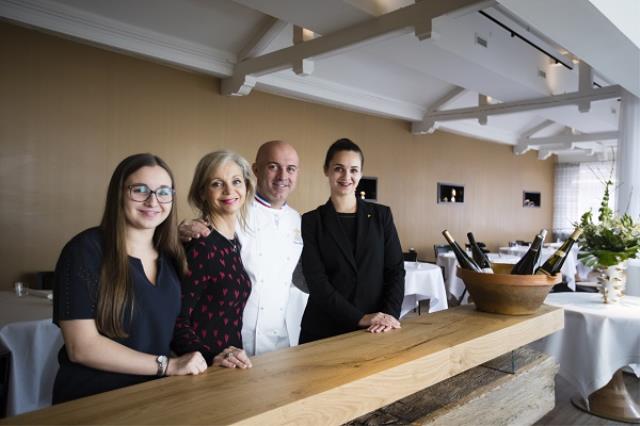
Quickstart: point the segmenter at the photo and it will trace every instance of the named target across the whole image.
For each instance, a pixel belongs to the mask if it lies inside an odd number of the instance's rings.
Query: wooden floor
[[[570,399],[574,394],[573,389],[568,382],[559,376],[556,376],[556,407],[535,424],[541,426],[554,425],[593,425],[597,426],[624,425],[628,425],[628,423],[622,423],[613,421],[594,416],[580,410],[572,405]],[[640,380],[633,375],[629,374],[624,374],[625,383],[630,393],[636,401],[640,401]]]

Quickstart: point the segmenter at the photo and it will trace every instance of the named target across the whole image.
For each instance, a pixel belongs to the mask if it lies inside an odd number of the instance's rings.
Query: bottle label
[[[566,253],[564,251],[560,250],[559,250],[555,253],[560,257],[564,257]]]

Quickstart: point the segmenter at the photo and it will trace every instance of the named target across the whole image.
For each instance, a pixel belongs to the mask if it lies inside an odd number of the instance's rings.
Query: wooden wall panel
[[[116,164],[129,153],[152,151],[167,160],[177,177],[180,217],[191,217],[193,213],[186,203],[186,194],[196,162],[205,152],[228,147],[252,159],[259,144],[270,139],[284,139],[296,145],[302,162],[299,186],[289,202],[302,213],[326,201],[329,188],[321,170],[325,151],[335,139],[349,136],[365,150],[365,175],[379,177],[379,201],[392,207],[404,249],[415,246],[421,258],[433,258],[433,244],[443,242],[440,231],[446,227],[461,239],[469,229],[493,248],[512,239],[529,239],[542,227],[550,228],[552,220],[553,160],[538,161],[534,153],[515,158],[510,147],[440,132],[423,136],[412,136],[407,122],[385,119],[257,92],[245,97],[224,97],[219,94],[219,79],[192,73],[0,22],[0,188],[0,288],[10,288],[14,280],[30,280],[34,271],[53,269],[62,245],[78,231],[99,223],[108,179]],[[436,205],[437,181],[465,184],[465,203],[461,205]],[[541,191],[542,209],[521,208],[522,190]]]

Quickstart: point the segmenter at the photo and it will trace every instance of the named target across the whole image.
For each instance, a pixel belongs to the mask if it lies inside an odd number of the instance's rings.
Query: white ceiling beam
[[[526,141],[528,140],[521,140],[513,147],[513,151],[515,155],[522,155],[526,153],[532,149],[533,147]]]
[[[593,71],[591,67],[584,61],[580,61],[578,71],[579,78],[578,81],[579,84],[578,89],[579,92],[586,92],[593,89]],[[585,100],[578,103],[578,108],[581,113],[589,112],[591,108],[591,104],[590,100]]]
[[[255,33],[250,40],[240,51],[237,56],[239,61],[258,56],[264,53],[275,39],[278,37],[287,26],[287,22],[281,20],[267,15],[265,22]]]
[[[294,45],[302,43],[313,39],[314,35],[313,31],[304,28],[300,26],[294,25],[293,28],[293,38],[292,40]]]
[[[599,133],[572,135],[560,135],[556,138],[552,137],[546,138],[539,138],[530,144],[538,148],[538,158],[543,161],[553,154],[567,156],[581,156],[585,162],[588,159],[599,158],[605,156],[607,151],[612,149],[613,146],[606,144],[599,146],[589,145],[591,146],[581,146],[582,143],[597,141],[604,139],[610,140],[612,135],[617,135],[617,132],[603,132]]]
[[[433,112],[427,113],[425,118],[436,122],[441,121],[446,121],[470,119],[478,119],[483,115],[494,115],[509,114],[530,111],[545,109],[569,105],[576,105],[586,100],[590,101],[594,101],[619,97],[621,93],[621,88],[617,85],[613,85],[597,89],[592,89],[585,92],[575,92],[566,94],[542,97],[527,100],[492,104],[480,107],[472,107]]]
[[[538,158],[541,160],[546,160],[549,156],[554,154],[558,156],[571,156],[575,158],[580,158],[579,162],[580,161],[592,161],[601,157],[604,151],[596,148],[582,148],[578,149],[574,148],[569,148],[565,146],[561,146],[553,148],[546,148],[538,150]]]
[[[556,123],[552,120],[544,120],[544,121],[537,125],[522,133],[521,138],[525,139],[529,138],[540,131]]]
[[[581,134],[576,134],[570,133],[551,136],[547,137],[533,138],[529,136],[554,123],[551,120],[547,120],[532,128],[523,134],[516,145],[513,150],[515,155],[520,155],[525,153],[532,149],[550,151],[580,149],[595,149],[591,147],[586,148],[579,145],[582,143],[608,141],[617,139],[618,135],[618,131],[600,132]]]
[[[240,62],[235,66],[233,76],[222,81],[221,92],[226,95],[233,95],[244,94],[251,90],[250,84],[246,82],[259,76],[291,68],[305,59],[316,59],[336,55],[358,46],[378,40],[386,36],[405,34],[413,31],[419,39],[428,37],[431,31],[431,21],[436,17],[462,9],[466,11],[479,10],[494,5],[496,0],[450,0],[446,2],[420,1],[414,4],[332,33],[286,48]]]
[[[547,150],[543,149],[538,151],[538,159],[541,160],[545,160],[549,158],[550,156],[554,154],[554,152],[550,150]]]
[[[607,150],[597,151],[590,153],[580,150],[571,150],[573,151],[561,152],[557,152],[556,154],[558,157],[558,162],[576,162],[599,161],[608,161],[613,159],[614,154],[611,150]]]
[[[434,112],[447,105],[447,104],[456,100],[466,92],[465,88],[457,86],[451,90],[446,94],[433,103],[428,109],[429,112]]]
[[[570,134],[536,138],[529,138],[527,141],[530,146],[541,146],[567,143],[572,144],[578,142],[590,142],[608,140],[613,140],[618,138],[618,131],[610,131],[608,132],[601,132],[582,134]]]
[[[586,142],[573,142],[572,145],[576,148],[580,148],[584,149],[589,148],[593,148],[602,150],[606,149],[617,148],[618,140],[602,140],[604,141]]]
[[[457,86],[433,103],[427,110],[429,112],[434,112],[447,104],[456,100],[466,92],[466,89]],[[423,119],[423,121],[412,123],[412,134],[431,134],[438,128],[437,123],[433,122],[428,122]]]
[[[62,34],[108,47],[117,51],[127,52],[184,67],[188,69],[224,77],[231,75],[237,58],[235,54],[203,44],[186,40],[160,32],[144,28],[71,6],[65,2],[34,0],[0,0],[0,20],[6,20],[20,22],[32,27],[45,29],[49,32]]]
[[[566,151],[576,149],[572,143],[568,142],[559,142],[555,143],[551,143],[543,145],[537,146],[538,150],[548,150],[554,152],[562,151]]]
[[[313,60],[307,59],[302,59],[293,64],[292,71],[293,69],[294,73],[300,76],[308,76],[312,74],[314,70],[315,65]]]
[[[489,105],[488,99],[486,95],[480,94],[478,96],[478,107],[481,108],[486,106]],[[480,114],[478,118],[478,123],[483,126],[487,124],[488,118],[487,114]]]
[[[314,39],[314,33],[311,31],[299,26],[295,25],[293,27],[293,45],[297,45],[308,41]],[[302,76],[307,76],[312,74],[314,69],[314,64],[313,60],[309,59],[302,59],[293,64],[293,70],[297,75]]]

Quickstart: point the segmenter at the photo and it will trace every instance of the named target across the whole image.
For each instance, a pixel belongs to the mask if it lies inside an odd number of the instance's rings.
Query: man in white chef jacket
[[[242,245],[241,255],[244,266],[252,282],[252,290],[244,311],[242,335],[244,349],[249,356],[257,355],[298,344],[301,321],[308,295],[295,286],[304,287],[302,274],[297,267],[303,246],[300,214],[287,204],[287,199],[296,186],[299,170],[299,158],[293,146],[283,141],[269,141],[259,148],[253,168],[257,181],[257,193],[251,205],[248,230],[239,230],[238,236]],[[208,235],[210,231],[202,222],[195,220],[182,223],[180,227],[181,237],[186,240]]]

